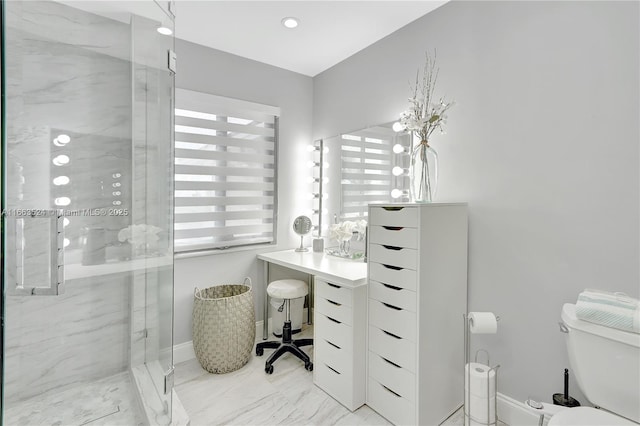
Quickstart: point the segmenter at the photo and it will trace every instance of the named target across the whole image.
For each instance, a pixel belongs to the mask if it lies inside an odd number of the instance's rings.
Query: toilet
[[[578,385],[590,403],[601,408],[580,407],[565,409],[552,416],[548,424],[550,426],[595,426],[640,425],[640,334],[632,333],[603,326],[578,319],[575,312],[575,305],[567,303],[563,305],[561,317],[561,328],[565,335],[570,365]]]

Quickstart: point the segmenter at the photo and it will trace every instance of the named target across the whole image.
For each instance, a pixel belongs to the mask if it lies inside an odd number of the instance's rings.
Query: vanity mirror
[[[299,235],[301,239],[300,247],[295,250],[297,252],[306,252],[309,250],[303,246],[303,237],[310,232],[312,227],[312,223],[310,218],[306,216],[299,216],[294,219],[293,225],[293,229],[295,233]]]
[[[331,196],[326,199],[324,205],[327,215],[323,221],[327,225],[346,220],[366,219],[368,203],[382,202],[408,202],[408,176],[410,139],[407,133],[398,133],[392,129],[394,122],[388,122],[324,139],[324,143],[328,150],[323,159],[333,166],[325,169],[328,179],[323,189]]]

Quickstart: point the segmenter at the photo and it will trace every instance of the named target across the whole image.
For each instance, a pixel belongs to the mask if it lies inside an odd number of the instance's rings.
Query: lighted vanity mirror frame
[[[408,197],[391,198],[391,190],[400,189],[406,194],[409,187],[409,179],[406,173],[398,175],[391,173],[394,168],[408,170],[410,159],[408,154],[410,146],[410,133],[393,131],[394,120],[322,139],[328,150],[322,158],[331,164],[332,168],[323,168],[329,181],[322,187],[331,197],[324,200],[324,210],[327,214],[322,222],[328,224],[349,220],[367,219],[367,204],[374,203],[409,202]],[[394,152],[394,147],[399,144],[407,149],[398,153]]]

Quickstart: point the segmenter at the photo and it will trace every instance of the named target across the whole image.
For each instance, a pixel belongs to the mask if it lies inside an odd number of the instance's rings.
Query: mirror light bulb
[[[58,155],[60,156],[56,156],[52,161],[54,165],[59,166],[65,165],[69,163],[70,159],[68,156],[64,155]]]
[[[400,132],[404,130],[404,129],[403,125],[399,122],[394,122],[392,126],[393,131],[398,132]]]
[[[68,238],[64,238],[63,242],[63,246],[66,247],[70,245],[70,240]]]
[[[65,227],[69,225],[70,221],[69,219],[65,217],[63,220],[63,226]]]
[[[403,191],[400,191],[402,190],[396,188],[391,191],[391,197],[395,199],[399,198],[403,195]]]
[[[70,182],[70,178],[67,176],[58,176],[53,179],[53,184],[57,186],[66,185]]]
[[[396,166],[392,168],[392,174],[395,176],[401,176],[403,173],[404,175],[404,169],[398,166]]]
[[[405,147],[400,144],[395,144],[392,149],[395,154],[399,154],[405,152]]]
[[[69,197],[57,197],[54,202],[58,206],[67,206],[69,205],[71,201]]]
[[[59,146],[63,146],[67,144],[71,141],[71,139],[68,135],[64,134],[59,134],[53,141],[54,145]]]

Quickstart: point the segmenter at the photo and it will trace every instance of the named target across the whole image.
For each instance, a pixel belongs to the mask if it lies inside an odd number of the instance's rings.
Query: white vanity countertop
[[[354,260],[341,258],[322,253],[318,253],[310,251],[306,252],[297,252],[293,249],[288,250],[258,254],[258,259],[274,264],[304,272],[342,284],[353,287],[364,285],[367,283],[367,264],[361,260]]]

